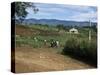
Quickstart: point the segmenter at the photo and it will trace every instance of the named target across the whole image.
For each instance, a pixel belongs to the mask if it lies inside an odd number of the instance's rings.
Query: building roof
[[[71,28],[70,31],[79,31],[75,28]]]

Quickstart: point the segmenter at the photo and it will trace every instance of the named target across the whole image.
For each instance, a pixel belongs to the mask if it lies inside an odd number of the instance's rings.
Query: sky
[[[29,13],[26,18],[27,19],[31,18],[40,19],[55,19],[60,20],[75,21],[87,21],[91,20],[93,22],[97,22],[97,7],[91,6],[86,6],[72,5],[57,4],[53,4],[39,3],[34,3],[34,4],[39,10],[35,15],[34,12],[32,8],[28,8],[25,10]]]

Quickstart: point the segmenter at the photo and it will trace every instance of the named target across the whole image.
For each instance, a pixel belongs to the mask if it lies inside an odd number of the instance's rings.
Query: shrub
[[[93,62],[93,64],[95,64],[96,66],[97,62],[97,45],[96,41],[92,40],[94,41],[90,41],[90,42],[85,39],[78,39],[74,37],[73,39],[73,37],[69,39],[66,41],[66,44],[62,52],[63,54],[72,56],[81,58],[89,60]]]

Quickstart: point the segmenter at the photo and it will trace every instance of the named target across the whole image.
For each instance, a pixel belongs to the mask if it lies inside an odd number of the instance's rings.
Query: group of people
[[[53,47],[59,47],[59,41],[57,39],[56,41],[52,40],[50,44],[52,48]]]
[[[56,41],[52,39],[51,39],[50,43],[50,47],[59,47],[59,41],[57,39]],[[47,40],[44,40],[44,45],[47,45]]]
[[[56,40],[51,39],[50,42],[50,47],[59,47],[59,42],[60,41]],[[44,40],[44,45],[46,46],[48,42],[46,41],[48,40]],[[38,39],[35,37],[34,36],[34,40],[37,42]]]

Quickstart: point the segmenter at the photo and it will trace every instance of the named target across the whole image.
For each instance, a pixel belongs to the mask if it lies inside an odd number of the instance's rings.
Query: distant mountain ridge
[[[66,26],[89,26],[89,22],[85,21],[84,22],[72,21],[61,20],[53,19],[36,19],[32,18],[30,19],[25,19],[23,22],[23,24],[31,25],[32,24],[42,24],[53,25],[57,25],[62,24]],[[92,25],[97,25],[97,23],[95,22],[91,22]],[[17,23],[20,21],[18,20],[14,21]]]

